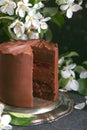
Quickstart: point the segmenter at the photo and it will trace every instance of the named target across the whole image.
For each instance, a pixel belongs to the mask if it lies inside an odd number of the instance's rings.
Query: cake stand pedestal
[[[73,108],[73,102],[71,98],[69,97],[67,93],[64,93],[60,92],[59,95],[59,97],[57,101],[53,102],[48,101],[35,98],[34,101],[34,107],[32,108],[19,108],[6,105],[5,106],[5,110],[7,111],[14,112],[27,113],[34,114],[36,117],[36,119],[31,122],[30,125],[36,125],[40,124],[47,123],[55,121],[64,116],[67,115],[72,112]],[[39,105],[36,105],[37,104]]]

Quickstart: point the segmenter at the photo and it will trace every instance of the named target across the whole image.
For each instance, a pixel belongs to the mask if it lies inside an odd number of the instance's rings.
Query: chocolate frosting
[[[3,45],[0,46],[0,100],[3,102],[12,106],[23,107],[32,107],[33,105],[33,91],[32,80],[33,82],[32,75],[33,57],[32,51],[29,45],[28,44],[24,44],[20,42],[16,42],[19,44],[11,43],[7,43]]]

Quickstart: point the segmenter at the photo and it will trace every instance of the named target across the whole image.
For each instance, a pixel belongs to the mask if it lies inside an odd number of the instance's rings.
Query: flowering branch
[[[32,39],[44,38],[49,41],[51,40],[51,31],[49,27],[49,21],[52,22],[56,23],[59,26],[63,24],[64,24],[64,14],[66,14],[66,17],[71,18],[73,14],[73,12],[77,12],[77,11],[82,9],[81,3],[82,5],[82,0],[78,0],[78,3],[76,3],[76,0],[54,0],[53,3],[55,3],[55,7],[46,6],[49,1],[45,0],[0,0],[0,23],[2,23],[6,28],[6,29],[4,28],[10,38],[10,39],[14,39],[18,40],[19,39],[23,40]],[[45,34],[49,35],[48,38],[50,39],[46,39]]]
[[[59,67],[59,81],[60,87],[64,89],[66,91],[72,91],[70,90],[76,91],[80,94],[85,95],[87,95],[87,86],[86,88],[87,80],[87,61],[83,62],[82,65],[77,65],[77,64],[73,62],[73,57],[75,56],[79,56],[78,53],[74,52],[69,52],[71,53],[66,53],[61,56],[58,63]]]

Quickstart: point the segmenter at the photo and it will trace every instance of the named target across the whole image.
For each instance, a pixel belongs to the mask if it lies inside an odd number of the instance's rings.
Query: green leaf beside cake
[[[23,113],[9,112],[8,113],[11,117],[12,118],[11,123],[12,125],[23,126],[30,124],[36,117],[35,115],[24,113]]]

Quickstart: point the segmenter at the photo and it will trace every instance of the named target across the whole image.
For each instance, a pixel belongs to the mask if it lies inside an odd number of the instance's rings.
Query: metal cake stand
[[[73,108],[73,103],[72,99],[68,96],[68,94],[60,92],[59,91],[59,96],[58,100],[54,101],[56,102],[52,102],[44,100],[43,100],[36,98],[34,98],[34,107],[30,108],[19,108],[7,105],[5,105],[5,111],[15,112],[26,113],[34,114],[36,116],[35,120],[34,120],[29,124],[32,125],[36,125],[44,123],[47,123],[55,121],[64,116],[67,115],[72,112]]]

